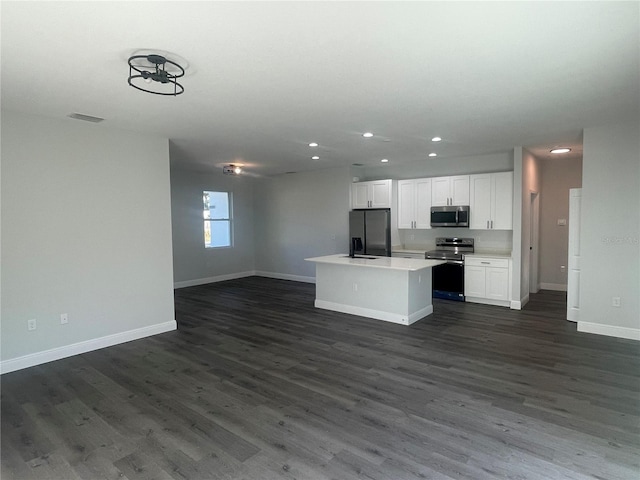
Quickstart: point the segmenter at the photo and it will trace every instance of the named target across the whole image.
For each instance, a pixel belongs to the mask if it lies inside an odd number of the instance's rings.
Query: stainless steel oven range
[[[474,253],[474,239],[470,238],[448,237],[438,237],[436,240],[436,249],[425,253],[425,259],[439,259],[448,261],[444,264],[432,268],[432,278],[433,298],[439,298],[460,301],[465,301],[464,290],[464,253]]]

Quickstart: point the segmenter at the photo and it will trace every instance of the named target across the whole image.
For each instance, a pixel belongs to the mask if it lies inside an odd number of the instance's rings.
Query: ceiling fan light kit
[[[229,175],[238,175],[242,172],[242,168],[238,165],[230,164],[231,165],[227,165],[223,166],[223,173]]]
[[[134,55],[128,58],[128,62],[130,69],[128,80],[129,85],[139,90],[149,93],[166,96],[176,96],[184,93],[184,88],[177,80],[184,76],[185,72],[184,68],[176,62],[172,61],[161,55],[157,54],[149,54],[147,55]]]

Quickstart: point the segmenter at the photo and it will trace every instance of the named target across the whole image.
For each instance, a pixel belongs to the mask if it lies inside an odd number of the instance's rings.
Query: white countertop
[[[379,268],[394,270],[412,271],[416,271],[447,263],[440,260],[432,260],[392,257],[375,257],[374,259],[356,258],[352,258],[345,254],[335,254],[326,256],[309,258],[305,259],[306,261],[337,265],[348,265],[364,267]]]

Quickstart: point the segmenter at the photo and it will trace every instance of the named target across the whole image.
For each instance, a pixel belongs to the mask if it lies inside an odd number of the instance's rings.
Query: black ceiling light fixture
[[[177,63],[168,59],[162,55],[153,53],[145,55],[134,55],[128,58],[128,63],[130,68],[130,72],[128,80],[129,85],[139,90],[157,95],[174,96],[180,95],[184,92],[184,88],[177,80],[185,75],[185,69]]]

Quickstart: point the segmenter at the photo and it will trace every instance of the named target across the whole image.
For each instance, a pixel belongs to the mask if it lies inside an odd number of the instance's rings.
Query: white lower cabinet
[[[510,281],[510,259],[502,257],[480,256],[467,256],[465,258],[465,297],[468,302],[482,303],[503,306],[510,306],[510,297],[509,293]]]

